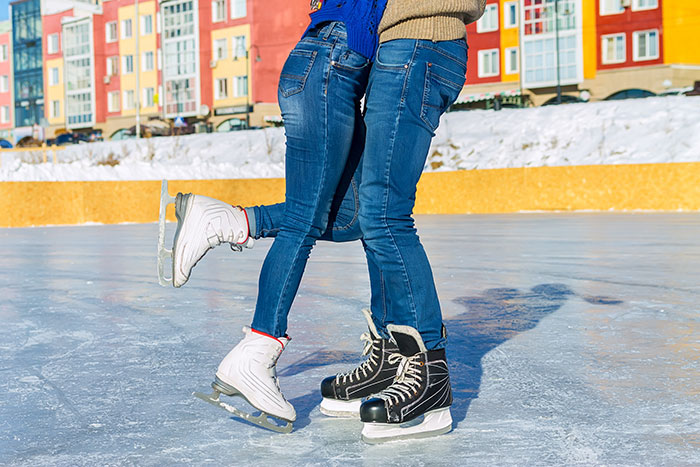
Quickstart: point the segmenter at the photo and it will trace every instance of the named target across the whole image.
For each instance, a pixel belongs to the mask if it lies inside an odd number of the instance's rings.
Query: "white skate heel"
[[[159,224],[159,242],[158,263],[159,281],[161,285],[179,287],[185,284],[189,278],[192,269],[208,250],[224,243],[229,243],[234,251],[241,251],[243,247],[252,248],[255,240],[249,235],[249,227],[246,213],[242,208],[234,207],[224,202],[200,195],[178,193],[176,197],[168,196],[167,181],[162,182]],[[171,251],[165,248],[165,213],[167,204],[175,203],[175,212],[178,222]],[[166,277],[164,273],[166,260],[172,261],[172,277]]]
[[[245,338],[228,353],[219,366],[212,386],[214,390],[212,394],[193,393],[197,397],[219,407],[236,416],[267,429],[282,433],[292,432],[293,423],[296,419],[296,413],[293,406],[286,400],[280,389],[276,373],[276,362],[289,341],[288,337],[276,338],[256,331],[244,326]],[[258,415],[250,414],[220,400],[220,394],[241,397],[262,413]]]

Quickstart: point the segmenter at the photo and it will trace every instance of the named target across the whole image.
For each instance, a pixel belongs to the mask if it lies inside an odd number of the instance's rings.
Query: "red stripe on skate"
[[[271,338],[275,340],[281,344],[283,348],[285,347],[284,343],[278,338],[266,333],[259,331],[255,329],[251,328],[251,331],[254,333],[265,336]],[[285,335],[285,337],[287,337],[288,338],[289,337]]]
[[[249,220],[246,209],[245,208],[241,208],[241,209],[244,213],[246,219],[246,223],[248,227],[247,232],[247,237],[242,242],[238,242],[238,244],[243,244],[247,242],[251,235],[250,234],[250,225]]]

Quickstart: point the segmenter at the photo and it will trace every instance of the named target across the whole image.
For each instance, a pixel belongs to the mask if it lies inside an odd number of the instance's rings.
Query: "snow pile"
[[[677,162],[700,161],[700,98],[682,96],[519,109],[505,109],[499,112],[489,111],[453,112],[445,115],[434,139],[426,165],[426,171],[602,164]],[[0,181],[134,180],[267,178],[284,176],[284,128],[268,128],[259,130],[74,145],[58,152],[58,164],[42,163],[41,152],[0,153]]]

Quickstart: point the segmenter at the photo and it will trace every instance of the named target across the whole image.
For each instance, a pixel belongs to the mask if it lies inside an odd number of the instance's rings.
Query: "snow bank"
[[[452,112],[444,116],[432,145],[425,170],[433,171],[574,165],[676,162],[700,161],[700,98],[680,96],[520,109],[505,109],[499,112],[489,111]],[[58,153],[58,164],[42,164],[39,152],[0,154],[0,181],[138,180],[268,178],[284,176],[284,128],[267,128],[259,130],[86,144],[70,146]]]

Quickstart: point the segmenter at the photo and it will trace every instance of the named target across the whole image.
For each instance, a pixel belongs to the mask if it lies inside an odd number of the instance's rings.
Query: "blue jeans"
[[[308,31],[290,54],[281,72],[278,95],[286,132],[286,196],[284,204],[256,211],[256,226],[261,224],[263,233],[275,238],[263,264],[259,280],[258,295],[252,328],[278,337],[286,334],[288,313],[299,286],[311,249],[322,236],[332,240],[357,239],[360,233],[356,226],[354,233],[348,234],[358,222],[346,219],[347,211],[341,208],[345,199],[357,206],[357,186],[352,177],[359,169],[365,133],[360,107],[360,102],[366,90],[370,67],[368,59],[348,48],[345,27],[342,23],[330,22]],[[328,228],[328,224],[340,226],[337,230]]]
[[[425,40],[399,39],[380,44],[370,75],[366,101],[367,107],[364,119],[367,131],[363,158],[359,218],[369,269],[372,295],[371,304],[374,319],[385,324],[409,325],[419,331],[427,349],[439,349],[447,345],[442,333],[442,315],[429,261],[417,234],[412,215],[415,202],[416,186],[424,168],[431,141],[441,116],[459,95],[465,80],[467,57],[466,40],[434,42]]]

